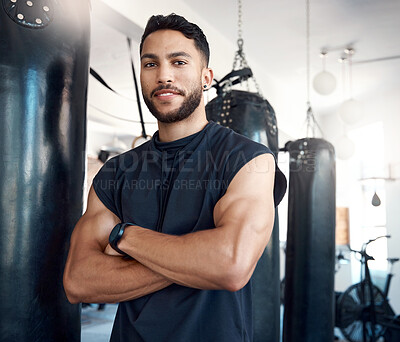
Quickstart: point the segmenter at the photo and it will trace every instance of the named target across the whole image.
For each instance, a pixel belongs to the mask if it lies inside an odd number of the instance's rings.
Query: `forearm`
[[[106,303],[120,302],[135,299],[154,292],[169,286],[171,282],[163,276],[158,274],[134,260],[124,260],[122,257],[106,255],[99,251],[93,251],[92,255],[78,261],[68,264],[64,276],[64,284],[68,298],[71,302]]]
[[[181,236],[161,234],[150,230],[135,226],[127,229],[118,247],[147,267],[176,283],[190,287],[205,289],[235,289],[234,278],[236,273],[239,272],[236,251],[231,247],[235,244],[226,238],[223,229],[217,228],[197,232]]]

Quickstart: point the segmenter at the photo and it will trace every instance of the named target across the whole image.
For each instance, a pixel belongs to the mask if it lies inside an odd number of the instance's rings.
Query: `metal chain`
[[[243,24],[242,19],[242,1],[238,0],[238,37],[237,42],[238,46],[238,50],[235,54],[233,65],[233,70],[236,70],[239,62],[239,69],[243,68],[248,66],[247,63],[243,50],[242,25]]]
[[[243,50],[243,43],[242,32],[243,34],[242,27],[242,1],[238,0],[238,38],[237,42],[238,46],[238,50],[235,56],[233,70],[236,68],[238,60],[240,62],[239,66],[239,70],[240,69],[244,68],[249,66],[248,65]],[[249,91],[249,83],[247,80],[246,83],[247,91]]]
[[[241,0],[238,0],[238,41],[241,40],[242,40],[242,4]]]
[[[235,54],[233,64],[232,70],[236,70],[241,69],[248,67],[249,67],[246,58],[243,48],[244,42],[242,37],[243,33],[243,29],[242,28],[243,24],[242,17],[243,12],[242,11],[242,0],[238,0],[238,40],[237,38],[238,49]],[[260,96],[263,96],[260,88],[253,74],[252,78],[257,92]],[[249,91],[249,83],[248,81],[246,82],[248,91]],[[230,86],[228,91],[229,91],[231,87]]]
[[[313,112],[310,101],[310,0],[306,0],[306,64],[307,74],[306,78],[307,96],[307,114],[306,121],[307,129],[306,134],[309,138],[309,132],[311,132],[312,137],[315,137],[315,128],[318,128],[323,137],[324,133],[318,123]]]
[[[311,107],[310,98],[310,0],[306,0],[306,78],[307,100],[307,114],[306,119],[307,125],[306,136],[309,137],[309,132],[311,132],[311,136],[315,138],[315,127],[316,121]]]
[[[307,103],[309,106],[310,100],[310,1],[306,0],[306,65],[306,69],[307,74],[306,79],[307,85],[306,83],[307,91]]]

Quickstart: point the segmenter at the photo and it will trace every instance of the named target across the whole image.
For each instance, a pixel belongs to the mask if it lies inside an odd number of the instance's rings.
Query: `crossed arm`
[[[108,243],[108,237],[112,229],[119,221],[118,217],[106,208],[98,198],[92,188],[89,194],[87,211],[78,222],[72,234],[69,252],[64,272],[63,283],[68,299],[71,303],[85,302],[90,303],[107,303],[124,301],[140,297],[146,294],[154,292],[171,284],[165,277],[152,271],[134,260],[127,260],[120,257],[106,255],[104,251]]]
[[[173,283],[201,289],[224,289],[232,291],[238,290],[248,282],[271,234],[274,218],[273,185],[275,165],[273,157],[267,153],[253,159],[242,168],[234,177],[225,195],[219,200],[214,209],[214,221],[216,228],[204,230],[180,236],[174,236],[160,233],[138,226],[127,227],[123,237],[119,243],[119,248],[134,258],[134,260],[125,260],[108,245],[108,235],[119,219],[102,204],[92,189],[89,195],[88,209],[75,228],[71,238],[71,245],[64,274],[64,286],[70,302],[118,302],[137,298],[161,289]]]

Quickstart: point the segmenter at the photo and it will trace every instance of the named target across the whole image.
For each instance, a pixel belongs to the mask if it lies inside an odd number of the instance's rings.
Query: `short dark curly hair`
[[[203,56],[207,66],[208,66],[210,53],[209,49],[209,45],[206,37],[200,27],[195,24],[190,22],[183,17],[176,14],[172,13],[166,16],[160,15],[153,15],[148,21],[141,39],[140,48],[140,54],[141,54],[143,46],[144,41],[150,34],[159,30],[167,29],[174,30],[181,32],[186,38],[193,39],[196,47],[200,52]]]

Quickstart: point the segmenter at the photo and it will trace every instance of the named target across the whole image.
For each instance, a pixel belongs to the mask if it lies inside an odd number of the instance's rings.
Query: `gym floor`
[[[106,304],[104,310],[99,311],[97,303],[92,305],[84,308],[82,308],[81,321],[82,325],[81,332],[81,342],[109,342],[111,332],[114,319],[117,309],[117,304]]]

